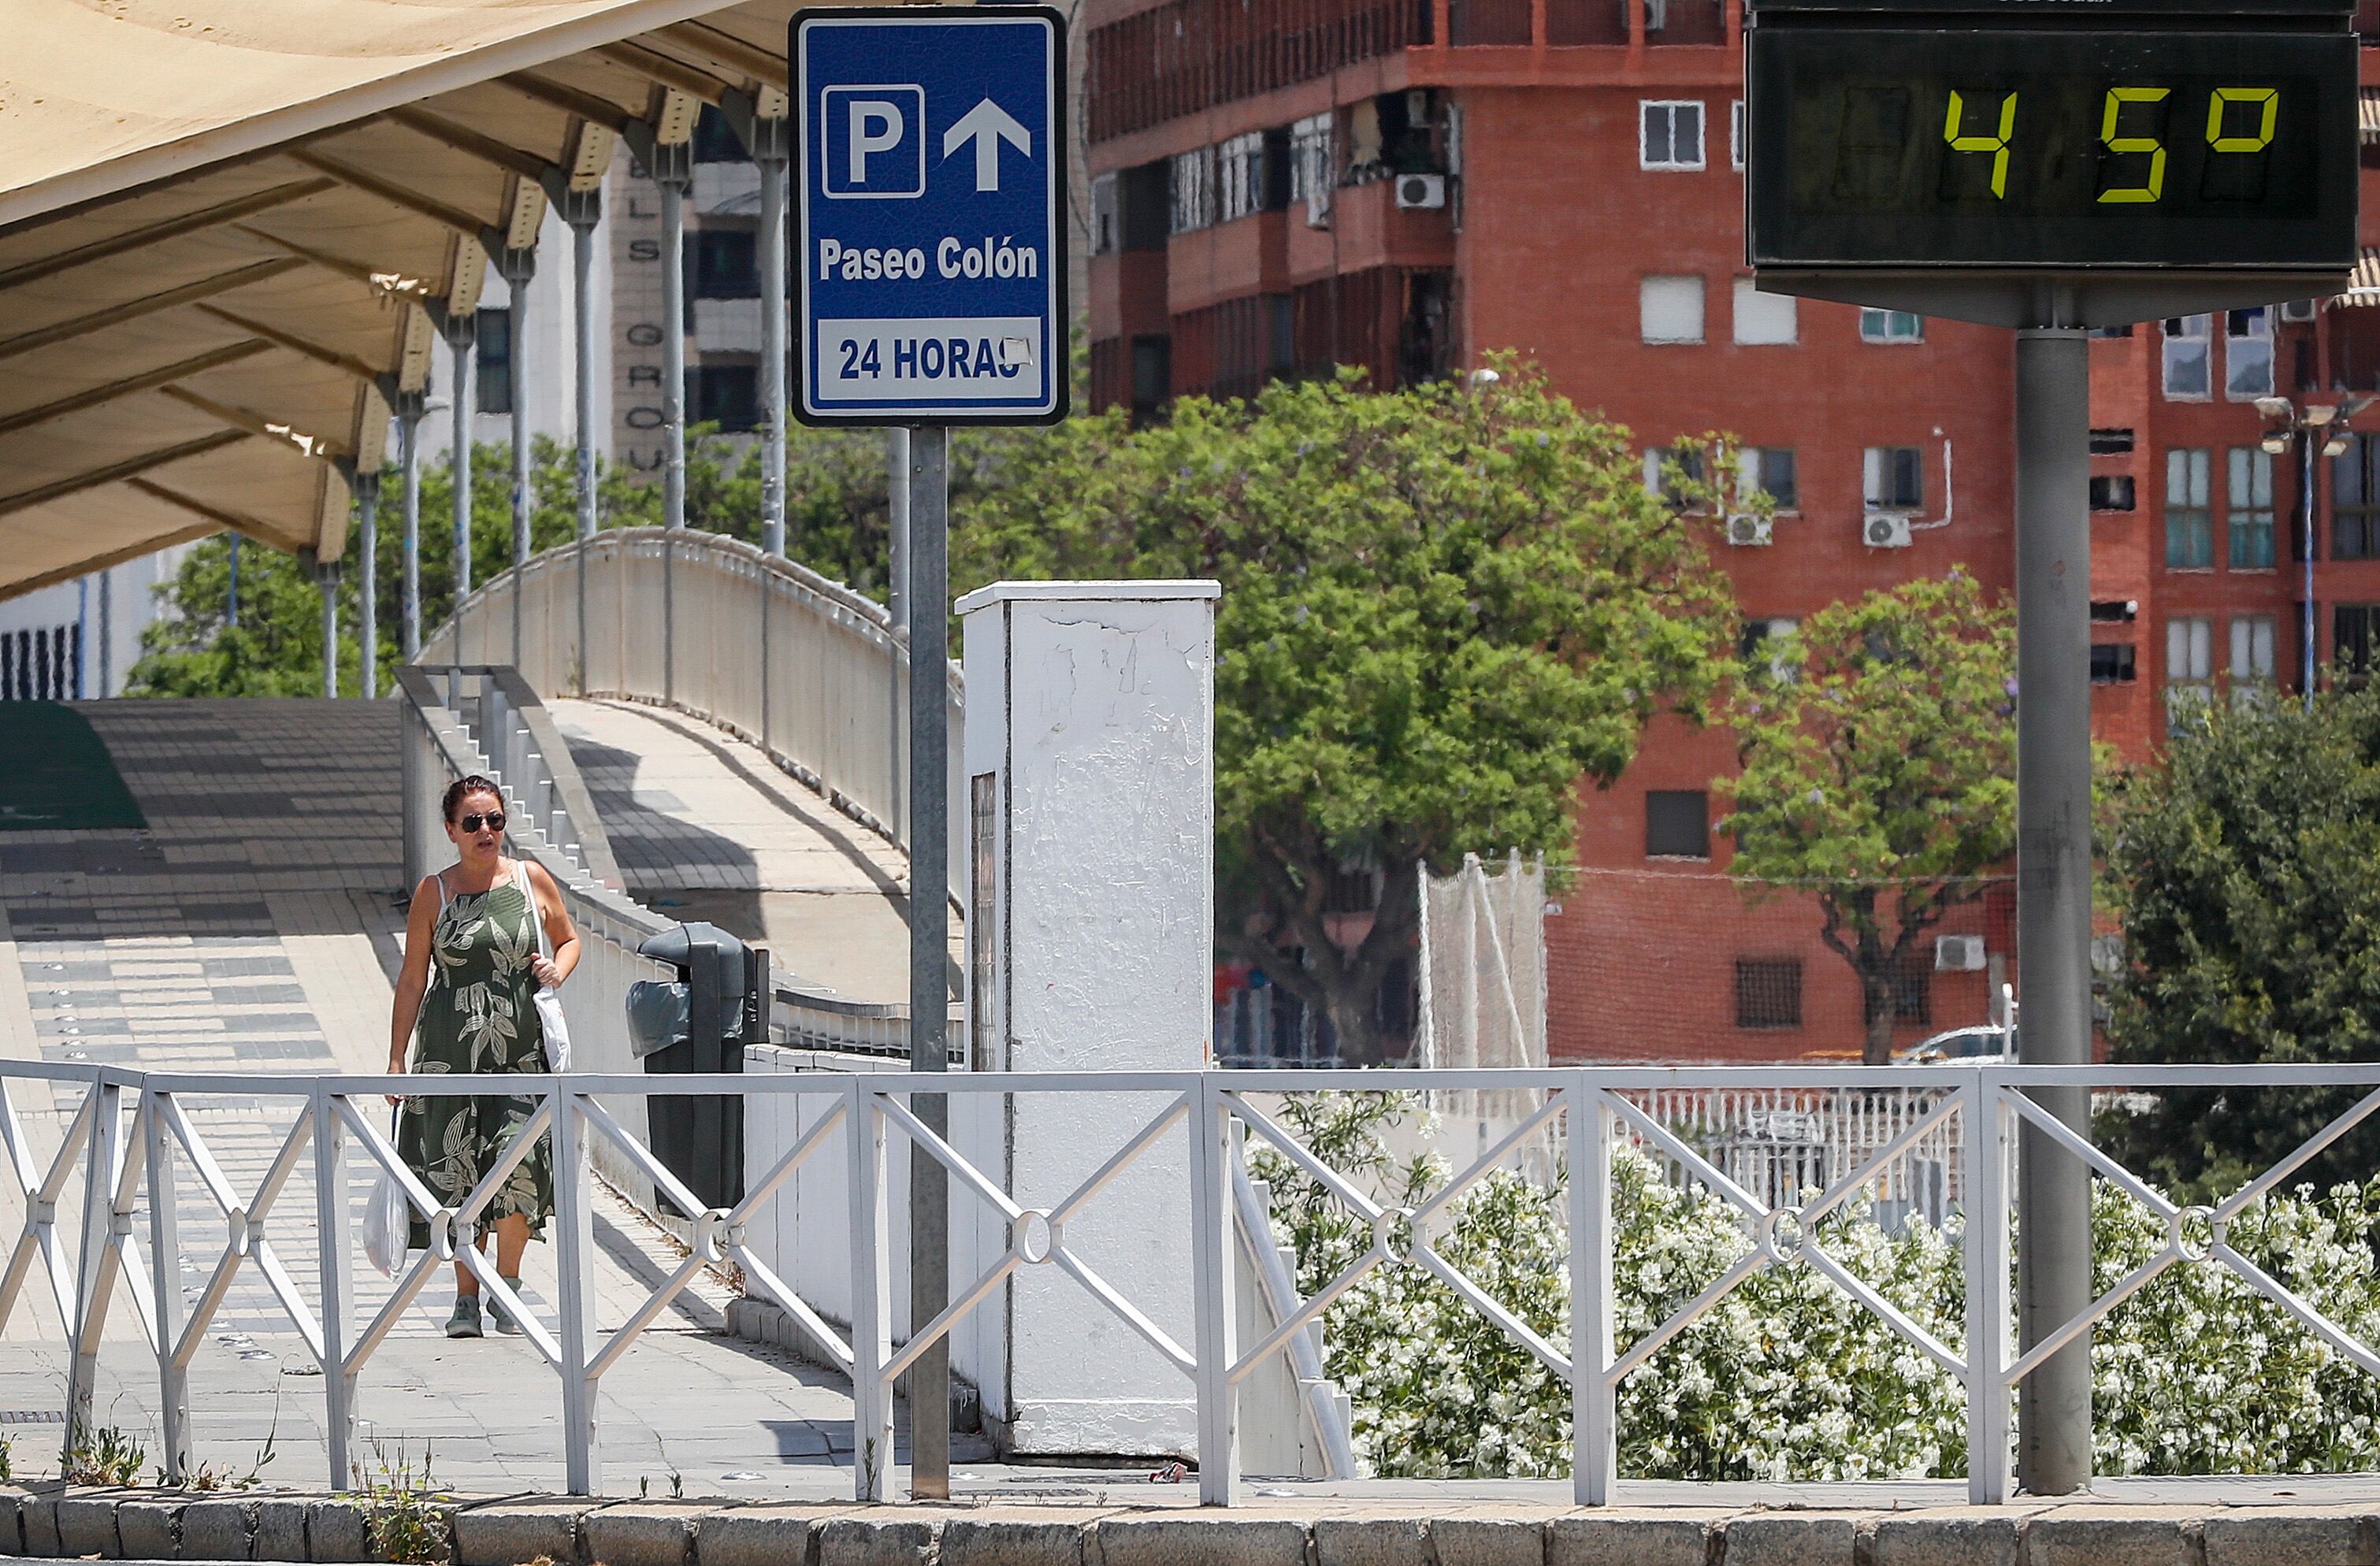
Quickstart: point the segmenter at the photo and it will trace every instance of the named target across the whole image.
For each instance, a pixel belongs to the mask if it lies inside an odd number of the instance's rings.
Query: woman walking
[[[411,902],[402,972],[395,989],[388,1071],[452,1074],[544,1073],[549,1069],[533,991],[564,983],[578,961],[579,942],[554,881],[542,868],[501,854],[506,819],[496,784],[476,774],[455,782],[443,795],[445,832],[458,851],[458,863],[418,884]],[[537,1110],[535,1095],[477,1097],[411,1097],[402,1101],[397,1137],[399,1151],[431,1191],[450,1205],[462,1200],[505,1155]],[[541,1135],[478,1216],[478,1242],[483,1252],[491,1227],[496,1239],[498,1275],[516,1291],[525,1244],[541,1231],[552,1207],[551,1142]],[[479,1280],[457,1259],[457,1296],[445,1331],[451,1339],[482,1336]],[[489,1321],[501,1333],[520,1330],[500,1300],[490,1302]],[[409,1244],[427,1248],[427,1224],[415,1213]],[[540,955],[540,929],[553,955]]]

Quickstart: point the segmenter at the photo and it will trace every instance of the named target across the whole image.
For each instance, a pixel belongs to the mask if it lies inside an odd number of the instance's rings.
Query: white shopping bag
[[[559,1073],[568,1069],[570,1046],[566,1019],[560,996],[555,990],[540,986],[534,990],[533,999],[540,1022],[544,1055],[550,1071]],[[552,962],[552,950],[524,862],[516,861],[515,880],[527,901],[537,932],[540,955]]]
[[[402,1187],[395,1175],[382,1168],[369,1196],[364,1216],[363,1237],[368,1259],[383,1276],[394,1277],[403,1266],[407,1254],[411,1208]]]

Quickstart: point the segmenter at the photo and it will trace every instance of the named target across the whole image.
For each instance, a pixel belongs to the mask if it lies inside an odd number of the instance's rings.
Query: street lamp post
[[[2350,405],[2301,405],[2278,395],[2256,398],[2255,407],[2269,423],[2261,444],[2266,453],[2278,455],[2296,448],[2301,455],[2301,666],[2302,700],[2308,711],[2313,708],[2317,680],[2317,622],[2314,591],[2314,462],[2316,455],[2336,458],[2349,450],[2350,420],[2368,398]]]

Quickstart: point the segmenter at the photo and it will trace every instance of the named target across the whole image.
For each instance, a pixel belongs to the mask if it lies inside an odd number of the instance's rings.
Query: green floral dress
[[[514,880],[504,878],[485,892],[450,895],[433,926],[431,973],[419,1017],[409,1071],[424,1074],[544,1073],[546,1066],[531,965],[540,951],[533,904]],[[399,1116],[398,1147],[412,1170],[445,1204],[455,1204],[475,1188],[538,1109],[536,1095],[505,1097],[418,1097],[406,1099]],[[478,1219],[483,1227],[515,1214],[528,1218],[532,1236],[540,1233],[552,1207],[550,1139],[541,1135],[535,1148],[518,1163]],[[412,1246],[427,1248],[427,1225],[417,1213],[412,1222]]]

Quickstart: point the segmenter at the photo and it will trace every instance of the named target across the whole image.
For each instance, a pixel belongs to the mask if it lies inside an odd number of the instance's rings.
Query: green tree
[[[966,505],[953,543],[955,577],[965,586],[1007,577],[1209,577],[1221,580],[1215,674],[1219,946],[1255,965],[1328,1017],[1348,1059],[1381,1058],[1378,996],[1415,936],[1416,864],[1450,869],[1464,852],[1515,847],[1560,860],[1571,850],[1580,778],[1608,783],[1633,759],[1643,722],[1664,703],[1696,713],[1719,678],[1733,615],[1703,546],[1707,525],[1648,496],[1627,432],[1583,415],[1536,374],[1509,364],[1476,392],[1451,382],[1373,395],[1356,378],[1271,386],[1251,402],[1183,399],[1165,425],[1135,431],[1111,412],[983,454],[983,490]],[[1360,940],[1336,914],[1331,887],[1350,870],[1378,875],[1378,910]]]
[[[2321,695],[2310,714],[2292,702],[2210,709],[2202,723],[2175,727],[2163,769],[2136,777],[2123,793],[2109,858],[2119,905],[2125,960],[2111,984],[2109,1037],[2116,1059],[2130,1062],[2347,1062],[2380,1058],[2380,689]],[[2144,1112],[2108,1117],[2103,1132],[2133,1169],[2199,1196],[2230,1188],[2285,1156],[2363,1094],[2363,1088],[2163,1092]],[[2380,1130],[2366,1123],[2304,1171],[2317,1182],[2366,1178],[2380,1162]]]
[[[1735,842],[1734,873],[1815,894],[1822,913],[1821,939],[1857,974],[1865,1001],[1864,1062],[1888,1064],[1897,1010],[1894,980],[1921,940],[1950,909],[1981,894],[1979,877],[2009,857],[2015,845],[2013,612],[1989,601],[1973,579],[1956,567],[1945,579],[1915,581],[1817,612],[1781,645],[1764,646],[1744,667],[1730,701],[1742,772],[1713,783],[1729,803],[1720,828]]]

